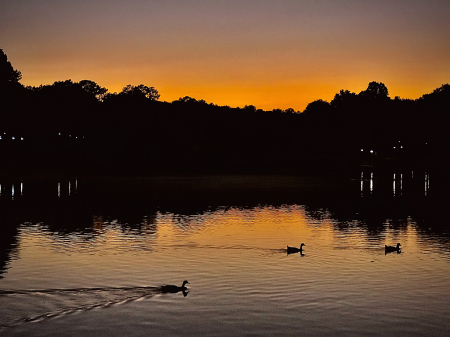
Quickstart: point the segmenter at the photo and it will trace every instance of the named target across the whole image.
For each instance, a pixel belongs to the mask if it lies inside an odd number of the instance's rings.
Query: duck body
[[[302,243],[299,248],[295,247],[287,246],[287,252],[288,254],[295,253],[302,253],[303,249],[303,246],[307,246],[303,243]]]
[[[176,293],[180,291],[181,291],[185,292],[187,289],[186,284],[190,284],[189,283],[186,279],[182,284],[181,286],[171,285],[165,285],[161,286],[161,288],[162,292],[171,293]]]
[[[391,246],[385,245],[385,253],[395,252],[399,253],[400,252],[400,248],[401,244],[399,243],[398,242],[396,246]]]

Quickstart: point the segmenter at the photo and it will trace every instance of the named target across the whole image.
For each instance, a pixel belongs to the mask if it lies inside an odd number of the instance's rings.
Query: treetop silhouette
[[[394,147],[401,141],[407,151],[409,160],[415,163],[430,162],[430,157],[425,158],[424,153],[432,153],[430,149],[450,148],[447,126],[450,121],[450,85],[446,84],[416,100],[391,99],[385,83],[372,81],[360,94],[341,89],[330,102],[319,99],[308,104],[303,113],[296,113],[293,109],[264,111],[252,105],[235,108],[220,106],[187,96],[171,102],[161,102],[156,88],[143,85],[126,85],[120,93],[110,93],[91,79],[78,82],[67,80],[36,87],[24,87],[17,81],[21,74],[13,68],[2,50],[1,58],[4,71],[0,91],[2,107],[0,125],[4,132],[30,133],[25,137],[26,153],[36,153],[36,158],[45,150],[55,157],[54,150],[69,162],[72,160],[71,153],[78,153],[81,166],[110,169],[108,165],[102,166],[98,162],[107,163],[114,157],[118,170],[139,169],[162,173],[174,172],[207,173],[220,172],[235,173],[276,172],[295,173],[306,167],[312,170],[320,167],[345,169],[358,166],[362,149],[370,148],[376,151],[378,157],[388,163],[393,158],[407,158]],[[50,139],[47,143],[27,142],[38,134],[43,134]],[[73,135],[84,141],[62,142],[59,134]],[[14,156],[20,152],[5,142],[0,142]],[[437,154],[434,158],[436,168],[440,158]],[[29,157],[24,157],[22,162],[29,162]]]
[[[22,78],[22,76],[21,72],[13,68],[11,64],[8,60],[7,56],[4,52],[3,49],[0,49],[0,82],[19,82]]]
[[[128,85],[124,87],[119,95],[124,96],[138,98],[146,98],[150,100],[157,100],[161,97],[157,90],[153,87],[149,87],[142,84],[136,86],[129,84]]]
[[[359,95],[363,96],[367,98],[376,99],[388,99],[389,95],[388,90],[384,83],[373,81],[369,83],[368,88],[364,91],[362,91]]]

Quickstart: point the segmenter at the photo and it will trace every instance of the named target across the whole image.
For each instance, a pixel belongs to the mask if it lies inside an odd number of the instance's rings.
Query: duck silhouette
[[[385,245],[385,254],[389,253],[394,252],[400,253],[400,248],[401,244],[399,243],[398,242],[396,246],[391,246]]]
[[[165,285],[161,286],[161,291],[164,293],[176,293],[182,291],[184,296],[186,296],[188,292],[187,293],[187,289],[186,284],[190,284],[186,279],[182,284],[181,286],[171,285]]]
[[[302,254],[303,248],[303,246],[307,246],[303,243],[302,242],[299,248],[295,247],[293,247],[287,246],[287,254],[298,253]]]

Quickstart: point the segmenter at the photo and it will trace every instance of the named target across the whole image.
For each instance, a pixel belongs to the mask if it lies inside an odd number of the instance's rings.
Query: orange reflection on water
[[[201,215],[186,217],[182,217],[171,214],[161,215],[158,220],[159,235],[158,243],[168,243],[180,235],[189,235],[189,240],[199,245],[228,246],[238,245],[264,249],[285,249],[287,245],[299,247],[302,242],[306,243],[314,237],[320,236],[323,241],[325,237],[327,241],[334,239],[331,232],[325,234],[323,230],[311,225],[303,207],[295,205],[278,208],[269,206],[248,209],[234,208],[219,210]]]
[[[224,208],[189,216],[171,213],[158,213],[151,223],[135,227],[123,225],[116,220],[103,220],[102,227],[85,232],[57,233],[42,225],[24,225],[19,231],[18,259],[12,260],[1,286],[6,289],[56,288],[135,285],[156,286],[167,282],[176,283],[188,279],[194,292],[203,287],[234,292],[237,288],[248,291],[274,289],[272,295],[283,301],[298,296],[314,304],[320,297],[325,303],[332,304],[334,298],[350,299],[364,308],[369,300],[377,308],[381,293],[389,299],[395,296],[407,301],[416,290],[427,285],[432,274],[445,279],[449,277],[447,260],[439,258],[443,248],[421,236],[415,223],[410,219],[400,226],[387,218],[382,233],[374,233],[365,225],[357,221],[344,224],[337,222],[327,210],[312,210],[298,205],[286,205],[281,207],[265,206],[250,208]],[[398,242],[402,243],[402,253],[384,254],[384,244],[394,245]],[[286,245],[298,246],[304,242],[304,254],[286,254]],[[437,296],[445,290],[449,282],[435,285],[426,296]],[[265,297],[258,292],[254,295],[260,299]]]

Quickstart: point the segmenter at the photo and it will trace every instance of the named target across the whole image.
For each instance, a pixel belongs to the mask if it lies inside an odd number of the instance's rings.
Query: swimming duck
[[[190,284],[189,283],[186,279],[184,282],[183,280],[182,286],[170,285],[165,285],[161,286],[161,287],[162,292],[165,292],[176,293],[180,291],[183,291],[183,294],[187,289],[186,284]]]
[[[300,248],[287,246],[287,252],[288,254],[295,253],[299,252],[302,253],[303,247],[303,246],[307,246],[303,243],[301,243]]]
[[[400,252],[400,248],[401,244],[399,243],[398,242],[396,246],[389,246],[385,245],[385,253],[392,252],[397,251],[395,252]]]

